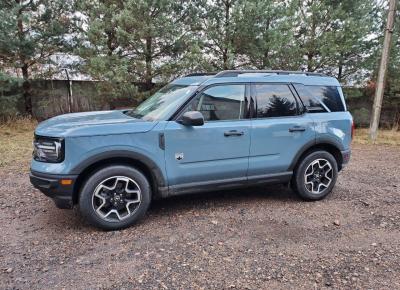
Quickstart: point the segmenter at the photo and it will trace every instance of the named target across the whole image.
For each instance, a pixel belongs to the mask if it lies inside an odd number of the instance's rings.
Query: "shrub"
[[[354,121],[357,127],[364,127],[369,126],[370,118],[370,112],[368,109],[364,108],[360,108],[353,111],[352,113]]]

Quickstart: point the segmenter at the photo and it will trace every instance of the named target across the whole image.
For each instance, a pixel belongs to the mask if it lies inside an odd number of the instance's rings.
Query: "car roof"
[[[336,78],[317,73],[285,71],[245,71],[237,70],[235,71],[223,71],[215,74],[193,74],[174,80],[171,84],[184,85],[194,85],[198,86],[200,85],[205,86],[214,84],[225,83],[296,83],[313,86],[340,86],[340,85]]]
[[[199,85],[203,83],[208,79],[212,77],[210,76],[185,76],[187,77],[178,78],[171,82],[171,84],[182,85]]]

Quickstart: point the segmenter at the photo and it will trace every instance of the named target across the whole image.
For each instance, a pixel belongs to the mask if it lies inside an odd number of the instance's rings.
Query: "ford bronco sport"
[[[146,213],[152,199],[182,194],[273,183],[289,184],[300,197],[306,200],[319,200],[328,195],[334,186],[339,172],[350,159],[350,147],[353,129],[352,117],[347,110],[341,87],[335,78],[316,73],[277,71],[223,71],[216,74],[193,74],[173,81],[142,103],[136,109],[66,114],[52,118],[39,124],[34,135],[34,150],[30,178],[32,184],[52,199],[58,208],[71,208],[77,204],[83,216],[93,225],[108,230],[124,228],[136,222]]]

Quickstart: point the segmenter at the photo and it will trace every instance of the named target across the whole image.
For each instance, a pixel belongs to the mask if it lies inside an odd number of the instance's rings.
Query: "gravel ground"
[[[310,289],[315,288],[400,289],[400,147],[356,145],[350,165],[340,175],[334,191],[327,199],[317,202],[302,202],[286,188],[279,186],[186,196],[159,201],[153,204],[146,218],[136,226],[122,231],[104,232],[90,227],[83,222],[76,211],[58,210],[53,203],[30,185],[27,173],[8,168],[0,169],[0,289],[43,289],[55,288],[78,289],[268,289]]]

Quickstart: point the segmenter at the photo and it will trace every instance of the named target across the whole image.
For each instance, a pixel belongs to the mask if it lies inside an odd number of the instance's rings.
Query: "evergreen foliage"
[[[382,1],[355,0],[349,1],[309,0],[196,0],[92,0],[1,0],[0,5],[0,91],[5,92],[20,85],[25,114],[32,114],[31,89],[30,80],[54,73],[51,65],[55,54],[67,53],[79,56],[81,60],[78,71],[98,82],[98,89],[102,97],[107,99],[125,96],[137,97],[139,91],[153,89],[156,82],[164,83],[178,76],[193,72],[243,68],[300,70],[323,72],[336,77],[345,85],[365,84],[368,79],[372,88],[379,58],[385,23],[385,7]],[[399,107],[400,81],[400,21],[397,21],[388,78],[387,99]],[[7,94],[7,102],[3,92],[0,102],[5,111],[5,104],[16,103],[19,94]]]

